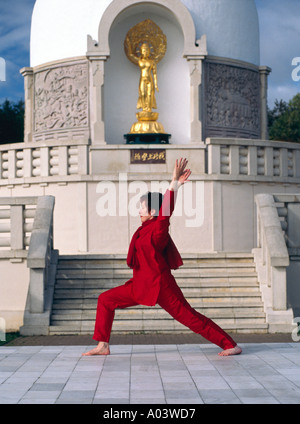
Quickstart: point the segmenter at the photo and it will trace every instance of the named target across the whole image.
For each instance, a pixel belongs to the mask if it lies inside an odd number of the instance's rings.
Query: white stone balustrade
[[[285,239],[289,254],[295,256],[300,257],[300,228],[299,224],[300,220],[300,194],[290,194],[282,193],[280,194],[274,194],[274,200],[277,205],[277,209]]]
[[[273,195],[267,194],[260,194],[255,197],[257,208],[257,248],[253,250],[260,286],[264,302],[267,321],[270,327],[270,332],[282,331],[286,331],[292,327],[293,314],[292,309],[288,309],[287,302],[287,279],[286,274],[289,263],[289,256],[280,220],[278,214]]]
[[[206,140],[207,156],[205,169],[208,177],[216,178],[216,176],[221,176],[223,180],[251,180],[264,181],[273,180],[279,182],[298,182],[300,177],[300,144],[295,143],[279,142],[262,140],[210,138]],[[12,144],[0,146],[0,185],[6,185],[12,183],[20,183],[26,180],[38,177],[43,180],[47,178],[66,181],[70,178],[89,174],[89,153],[90,147],[86,143],[78,144],[64,143],[59,145],[55,142],[37,142],[33,143]]]
[[[53,213],[55,200],[53,196],[38,197],[36,211],[28,253],[27,260],[27,266],[30,270],[30,276],[27,302],[24,317],[24,324],[20,330],[23,335],[32,334],[47,334],[48,330],[55,278],[55,274],[58,252],[53,249]]]
[[[6,184],[10,181],[17,181],[21,179],[36,177],[53,177],[53,176],[65,178],[72,175],[84,175],[88,174],[88,146],[85,144],[66,144],[48,143],[46,144],[34,143],[27,144],[24,143],[20,144],[13,144],[0,146],[0,184]]]
[[[29,244],[38,197],[21,197],[17,198],[7,197],[0,197],[0,258],[20,258],[28,256],[26,250]]]
[[[300,145],[296,143],[279,142],[275,141],[239,139],[220,139],[212,138],[206,140],[208,151],[208,162],[207,167],[209,175],[222,175],[222,177],[245,179],[252,179],[253,177],[263,180],[269,179],[294,180],[299,179],[300,175]]]
[[[7,321],[8,329],[18,328],[24,322],[24,335],[27,330],[31,334],[44,334],[49,324],[49,316],[53,295],[52,291],[54,284],[56,262],[58,252],[53,249],[53,220],[54,196],[30,197],[0,197],[0,273],[1,277],[0,288],[0,313]],[[24,306],[26,302],[26,308],[24,316]]]

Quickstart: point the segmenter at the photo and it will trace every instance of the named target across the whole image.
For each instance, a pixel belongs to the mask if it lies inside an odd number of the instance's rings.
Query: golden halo
[[[148,19],[144,21],[139,23],[129,30],[125,38],[124,45],[125,54],[132,63],[136,64],[136,60],[140,59],[141,55],[141,46],[146,43],[149,47],[150,53],[150,58],[157,63],[161,61],[165,55],[167,47],[167,41],[166,37],[158,25],[156,25],[152,20]]]

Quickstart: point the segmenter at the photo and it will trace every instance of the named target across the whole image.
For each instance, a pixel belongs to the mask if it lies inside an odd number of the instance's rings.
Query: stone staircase
[[[212,319],[228,332],[246,332],[265,333],[269,330],[265,318],[264,309],[252,254],[243,254],[204,254],[183,256],[184,266],[173,272],[177,282],[190,304],[201,313]],[[122,284],[132,277],[132,271],[126,265],[125,256],[119,255],[83,255],[79,256],[60,256],[57,269],[55,288],[49,334],[93,334],[97,300],[100,293],[108,289]],[[139,306],[116,311],[113,329],[114,333],[128,333],[133,332],[154,333],[191,332],[170,317],[164,310],[157,306],[151,308],[143,306]]]

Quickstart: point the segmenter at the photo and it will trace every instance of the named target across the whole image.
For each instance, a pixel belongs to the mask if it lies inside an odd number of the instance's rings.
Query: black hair
[[[153,216],[158,216],[162,203],[163,199],[163,195],[161,193],[157,192],[149,192],[140,197],[140,201],[141,203],[145,201],[146,204],[148,208],[148,209],[149,214],[153,208],[155,211],[155,215]]]

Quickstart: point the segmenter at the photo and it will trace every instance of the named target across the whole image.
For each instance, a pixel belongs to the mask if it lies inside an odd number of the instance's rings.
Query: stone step
[[[57,280],[86,280],[93,279],[91,280],[99,279],[97,280],[106,279],[118,279],[124,282],[128,280],[133,277],[132,271],[120,270],[111,270],[103,271],[102,270],[100,274],[99,271],[91,270],[85,272],[72,270],[73,271],[67,270],[69,271],[63,272],[58,271],[56,276]],[[227,278],[243,278],[248,277],[256,278],[257,276],[255,271],[250,271],[227,270],[221,269],[217,272],[214,270],[208,269],[206,270],[192,269],[187,271],[188,270],[177,271],[172,273],[175,279],[182,278],[218,278],[222,279]]]
[[[208,303],[202,302],[201,306],[198,306],[196,302],[192,302],[189,298],[189,302],[198,312],[215,316],[216,314],[235,316],[240,316],[245,315],[256,316],[254,315],[264,313],[261,303],[256,305],[252,301],[250,305],[240,305],[234,306],[224,302],[223,305]],[[73,302],[62,304],[53,304],[52,315],[61,315],[84,314],[92,315],[96,313],[97,302],[90,302],[77,304]],[[116,310],[116,313],[123,315],[127,315],[127,311],[132,311],[129,313],[158,314],[164,310],[158,305],[150,307],[141,305],[137,305],[123,310]]]
[[[183,261],[223,261],[253,261],[253,254],[248,252],[207,252],[203,253],[185,253],[181,254]],[[90,261],[109,262],[126,262],[127,254],[77,254],[79,255],[73,254],[75,255],[60,255],[58,259],[62,262],[86,262]]]
[[[225,289],[223,288],[183,288],[182,291],[186,298],[199,298],[211,297],[215,298],[220,297],[224,298],[245,297],[257,297],[261,298],[261,295],[255,287],[246,287],[242,289],[238,287],[229,287]],[[56,289],[53,297],[54,301],[58,299],[62,300],[67,299],[80,299],[97,298],[101,292],[97,289],[89,289],[87,288],[81,289]]]
[[[172,272],[184,295],[192,307],[212,319],[227,331],[256,332],[267,332],[268,326],[265,322],[265,315],[252,254],[217,254],[183,255],[184,266]],[[60,257],[58,264],[51,319],[50,334],[93,334],[97,303],[99,294],[109,289],[123,284],[132,277],[132,270],[127,267],[125,255],[85,255],[77,256],[72,255]],[[190,331],[176,321],[166,312],[158,306],[149,307],[139,306],[116,311],[113,331],[125,333],[132,332],[183,332]]]
[[[265,314],[262,308],[246,308],[234,309],[229,307],[227,308],[210,308],[205,310],[202,308],[194,308],[200,313],[208,316],[212,319],[221,318],[228,318],[232,319],[236,318],[264,319],[265,318]],[[117,310],[115,314],[115,319],[159,319],[168,318],[169,314],[161,308],[153,308],[144,309],[131,307],[125,310]],[[90,309],[82,310],[71,309],[67,310],[63,310],[53,311],[52,318],[52,322],[64,321],[89,320],[94,321],[96,316],[96,309]]]
[[[227,278],[219,279],[176,279],[179,286],[183,291],[186,288],[195,288],[199,289],[206,288],[222,288],[225,290],[228,288],[239,288],[242,290],[245,288],[254,288],[257,290],[259,287],[259,283],[257,282],[257,278],[253,277],[247,278],[235,278],[225,279]],[[56,283],[56,290],[60,290],[62,289],[66,290],[79,289],[95,289],[101,292],[118,286],[124,283],[123,280],[111,279],[106,280],[58,280]]]
[[[67,270],[98,269],[129,269],[126,262],[118,262],[116,263],[112,261],[111,262],[105,261],[101,262],[93,261],[83,261],[77,262],[69,261],[59,261],[57,269],[58,271]],[[254,267],[253,262],[247,261],[248,262],[240,261],[220,261],[216,262],[210,261],[201,261],[185,261],[183,265],[179,269],[200,268],[230,268],[234,267],[237,268],[241,268]]]
[[[89,268],[93,269],[106,268],[128,268],[126,260],[100,260],[102,261],[94,260],[81,260],[77,261],[75,260],[69,261],[58,259],[58,269],[66,269]],[[245,267],[250,266],[251,268],[254,264],[253,257],[251,260],[235,259],[224,259],[220,260],[212,259],[183,259],[183,265],[179,268],[202,267],[230,267],[234,266],[239,267]]]
[[[58,270],[69,269],[103,269],[107,268],[112,269],[127,269],[126,256],[124,255],[102,255],[91,255],[91,257],[87,256],[60,256],[58,264]],[[241,267],[254,266],[253,261],[253,254],[217,254],[196,255],[182,255],[184,265],[180,269],[186,268],[197,267],[203,268],[208,267]]]
[[[262,307],[262,303],[261,298],[257,296],[258,297],[233,297],[223,298],[225,297],[213,298],[209,297],[207,298],[187,298],[187,300],[193,308],[217,308],[256,307]],[[96,297],[93,299],[90,298],[86,299],[76,299],[56,300],[53,305],[53,311],[60,309],[78,309],[82,310],[87,309],[91,309],[96,310],[97,304],[97,299]]]
[[[194,277],[179,277],[175,274],[174,276],[179,286],[186,286],[190,285],[203,286],[233,286],[258,285],[257,278],[256,274],[250,276],[246,275],[238,276],[216,276]],[[115,278],[112,277],[108,278],[90,278],[86,279],[82,278],[73,278],[65,279],[57,278],[56,283],[56,287],[96,287],[111,288],[120,285],[124,284],[125,280],[124,278]]]

